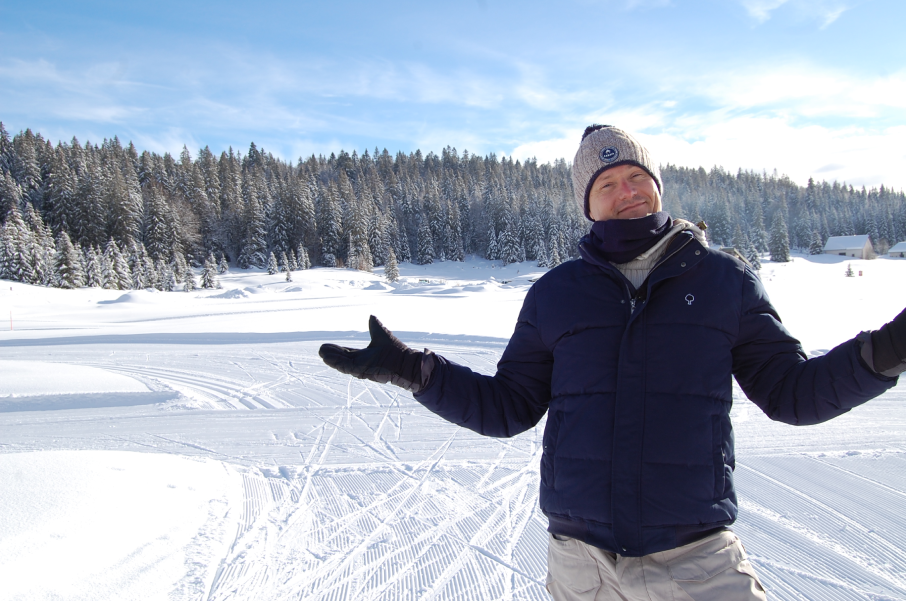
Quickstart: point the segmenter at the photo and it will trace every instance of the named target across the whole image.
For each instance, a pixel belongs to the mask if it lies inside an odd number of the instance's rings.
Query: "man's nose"
[[[624,180],[619,183],[618,190],[621,198],[630,198],[635,195],[635,187],[628,180]]]

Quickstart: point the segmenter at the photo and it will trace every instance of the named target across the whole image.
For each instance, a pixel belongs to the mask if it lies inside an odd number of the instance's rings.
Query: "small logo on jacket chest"
[[[687,304],[691,306],[695,298],[692,294],[687,294],[685,298]]]

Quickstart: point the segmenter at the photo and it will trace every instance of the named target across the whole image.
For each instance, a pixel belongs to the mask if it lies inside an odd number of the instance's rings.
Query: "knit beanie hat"
[[[659,193],[663,194],[662,184],[659,169],[653,162],[647,150],[630,134],[618,128],[608,125],[593,125],[586,128],[572,166],[572,178],[575,197],[587,218],[591,220],[588,204],[589,194],[592,184],[601,173],[610,168],[626,164],[635,165],[645,170],[655,180]]]

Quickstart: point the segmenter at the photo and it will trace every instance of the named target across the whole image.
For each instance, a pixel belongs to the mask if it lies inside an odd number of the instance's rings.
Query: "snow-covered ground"
[[[366,345],[367,316],[375,314],[409,345],[429,348],[485,373],[492,373],[537,267],[475,261],[401,267],[404,283],[389,286],[380,275],[326,268],[293,273],[294,281],[250,271],[223,276],[221,291],[171,292],[44,289],[0,281],[0,599],[357,599],[545,599],[546,521],[536,506],[542,426],[509,440],[486,439],[444,423],[398,389],[354,380],[326,368],[316,354],[321,342]],[[906,384],[824,426],[799,428],[772,423],[739,393],[734,409],[741,512],[736,526],[773,599],[906,599]],[[798,255],[791,264],[765,263],[761,275],[787,326],[811,353],[819,354],[864,329],[877,328],[906,306],[906,260],[861,261]],[[862,276],[844,278],[847,263]]]

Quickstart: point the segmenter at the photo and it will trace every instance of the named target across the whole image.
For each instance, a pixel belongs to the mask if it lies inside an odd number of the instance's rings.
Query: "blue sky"
[[[503,2],[498,0],[366,2],[57,2],[0,0],[0,121],[13,133],[30,126],[52,140],[100,140],[116,135],[142,149],[178,153],[184,143],[194,153],[199,147],[247,149],[251,141],[285,159],[331,152],[371,149],[440,151],[445,146],[549,161],[562,156],[571,161],[584,126],[593,122],[611,123],[637,133],[662,163],[778,171],[804,184],[808,177],[906,189],[906,49],[901,30],[906,20],[906,2],[891,0],[585,0]]]

